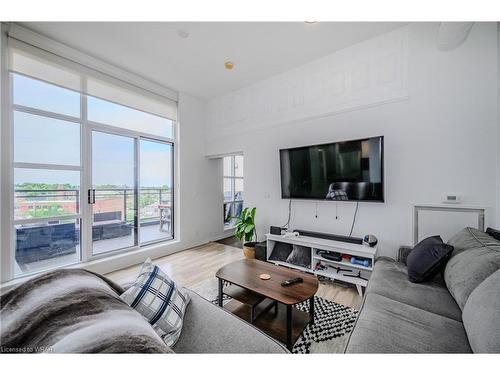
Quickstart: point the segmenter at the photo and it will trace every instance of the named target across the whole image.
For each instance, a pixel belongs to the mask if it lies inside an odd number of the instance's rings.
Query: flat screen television
[[[363,201],[384,202],[383,150],[383,136],[369,138],[286,149],[280,150],[281,191],[283,199],[305,199],[335,201]]]

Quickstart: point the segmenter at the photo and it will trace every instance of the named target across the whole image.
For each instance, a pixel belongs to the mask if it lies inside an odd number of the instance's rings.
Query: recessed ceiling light
[[[177,32],[177,34],[180,38],[185,39],[189,37],[189,32],[185,30],[178,29]]]
[[[319,22],[317,21],[304,21],[304,23],[309,24],[313,24]]]
[[[230,61],[226,61],[224,64],[225,68],[228,70],[232,70],[234,66],[234,63]]]

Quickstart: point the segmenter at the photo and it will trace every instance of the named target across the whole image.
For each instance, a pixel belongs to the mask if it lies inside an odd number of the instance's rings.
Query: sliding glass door
[[[92,225],[92,256],[152,243],[173,238],[173,144],[166,142],[105,132],[98,130],[91,130],[92,164],[91,188],[87,193],[87,200],[91,207]]]
[[[93,130],[92,135],[92,188],[87,193],[88,202],[92,208],[92,254],[97,255],[108,252],[135,246],[138,244],[137,239],[138,220],[137,215],[137,205],[136,140],[130,137]]]
[[[173,237],[173,147],[171,143],[150,140],[148,139],[140,139],[140,192],[139,198],[140,204],[140,245],[167,239]]]

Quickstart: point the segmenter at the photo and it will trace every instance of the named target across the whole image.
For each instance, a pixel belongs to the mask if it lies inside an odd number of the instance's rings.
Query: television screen
[[[280,150],[280,162],[282,198],[291,199],[306,199],[340,201],[369,201],[384,202],[383,179],[383,136],[371,138]]]

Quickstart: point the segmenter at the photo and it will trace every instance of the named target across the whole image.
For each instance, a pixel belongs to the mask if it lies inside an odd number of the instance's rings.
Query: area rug
[[[298,354],[321,353],[343,353],[347,340],[356,320],[358,311],[323,298],[314,296],[315,316],[315,320],[314,324],[308,324],[294,345],[292,353]],[[202,282],[190,288],[195,292],[212,303],[217,304],[218,287],[217,283],[217,279],[213,278]],[[300,310],[307,312],[309,311],[309,303],[307,301],[294,306]],[[224,296],[223,304],[227,303],[231,298]]]

